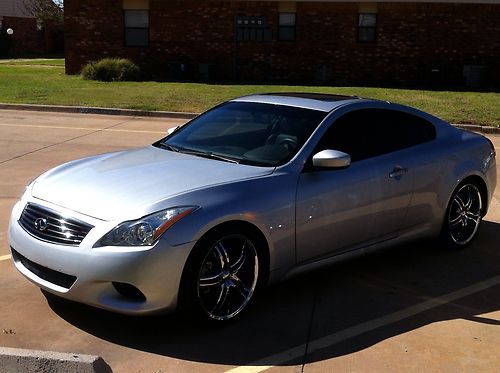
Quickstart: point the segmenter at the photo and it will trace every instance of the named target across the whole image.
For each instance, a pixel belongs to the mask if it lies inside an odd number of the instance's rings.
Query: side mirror
[[[181,126],[177,126],[175,127],[169,128],[167,131],[168,135],[172,134],[173,133],[179,129],[180,127]]]
[[[315,167],[322,168],[328,168],[333,169],[340,168],[344,168],[348,167],[351,163],[351,159],[350,155],[340,151],[328,149],[321,151],[314,155],[312,160]]]

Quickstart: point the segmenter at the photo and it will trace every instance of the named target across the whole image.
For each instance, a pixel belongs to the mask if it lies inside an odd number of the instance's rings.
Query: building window
[[[130,47],[149,47],[149,10],[124,10],[125,39],[125,46]]]
[[[235,18],[236,28],[236,41],[255,41],[259,42],[264,41],[272,41],[272,33],[271,29],[268,25],[266,19],[263,17],[251,17],[239,16]]]
[[[296,26],[296,13],[292,13],[286,12],[288,13],[279,13],[279,22],[278,39],[284,41],[291,41],[295,40]]]
[[[375,42],[376,38],[377,14],[375,13],[360,13],[358,17],[358,42]]]

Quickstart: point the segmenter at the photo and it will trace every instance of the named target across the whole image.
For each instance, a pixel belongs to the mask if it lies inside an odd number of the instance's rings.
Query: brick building
[[[173,79],[277,81],[315,83],[350,84],[459,84],[500,86],[500,0],[374,1],[295,1],[147,0],[65,0],[66,47],[66,71],[70,74],[78,73],[85,62],[108,56],[121,56],[130,58],[155,77]]]
[[[46,24],[42,21],[37,19],[31,14],[27,8],[28,0],[0,0],[0,58],[11,57],[19,57],[23,56],[63,52],[63,37],[62,26],[58,26],[51,24]],[[7,29],[13,29],[13,35],[7,34]]]

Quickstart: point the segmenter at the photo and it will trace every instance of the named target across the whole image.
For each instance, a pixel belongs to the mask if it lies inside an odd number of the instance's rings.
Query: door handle
[[[393,170],[389,175],[389,177],[395,179],[399,180],[404,174],[408,173],[408,168],[406,168],[399,166],[395,166]]]

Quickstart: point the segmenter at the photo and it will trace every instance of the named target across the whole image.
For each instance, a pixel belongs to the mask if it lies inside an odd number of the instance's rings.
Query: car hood
[[[71,162],[49,171],[36,180],[32,189],[32,196],[89,216],[104,220],[114,220],[120,217],[129,216],[132,212],[173,196],[189,191],[230,182],[267,175],[273,172],[274,168],[268,168],[237,164],[169,151],[151,146],[144,148],[100,155]]]

